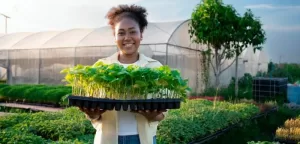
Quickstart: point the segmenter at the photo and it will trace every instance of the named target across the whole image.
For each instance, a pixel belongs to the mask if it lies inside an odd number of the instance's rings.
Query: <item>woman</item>
[[[156,111],[152,112],[146,111],[104,111],[97,109],[80,109],[85,112],[88,119],[90,119],[93,126],[97,131],[95,136],[94,143],[99,144],[155,144],[156,140],[155,136],[159,120],[160,122],[165,117],[166,111]],[[152,68],[161,66],[162,64],[156,60],[150,58],[138,52],[139,47],[142,39],[144,30],[148,23],[146,17],[147,13],[143,7],[132,5],[120,5],[111,9],[106,16],[112,29],[119,52],[107,58],[98,60],[109,64],[112,63],[117,63],[126,67],[131,64],[134,64],[143,67],[148,67]]]

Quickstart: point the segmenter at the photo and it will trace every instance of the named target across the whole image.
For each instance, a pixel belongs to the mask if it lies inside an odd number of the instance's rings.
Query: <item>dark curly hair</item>
[[[116,7],[112,7],[108,12],[106,15],[106,17],[109,21],[109,25],[114,29],[116,23],[122,20],[122,18],[127,17],[125,18],[130,18],[138,23],[141,31],[142,33],[147,26],[148,24],[147,18],[146,20],[147,14],[147,12],[145,8],[140,6],[132,5],[119,5]]]

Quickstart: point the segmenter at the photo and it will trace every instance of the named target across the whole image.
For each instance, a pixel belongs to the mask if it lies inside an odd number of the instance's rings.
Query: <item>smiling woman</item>
[[[120,54],[119,61],[122,63],[132,63],[137,61],[138,57],[138,49],[141,41],[143,37],[143,32],[148,23],[146,17],[147,14],[145,9],[144,8],[132,5],[131,6],[123,5],[118,6],[120,7],[115,7],[111,9],[108,13],[106,17],[109,19],[109,23],[113,29],[113,33],[115,37],[115,41],[121,53]]]
[[[155,144],[156,142],[156,134],[158,122],[164,119],[164,114],[166,114],[166,110],[156,111],[151,112],[147,111],[108,111],[97,109],[91,109],[81,108],[81,110],[85,112],[88,119],[90,119],[94,127],[97,131],[96,135],[94,139],[94,143],[101,144]],[[134,5],[121,5],[112,8],[107,14],[106,19],[107,17],[114,34],[115,42],[119,50],[120,51],[107,58],[101,59],[97,62],[102,62],[108,64],[117,63],[126,67],[131,64],[142,67],[154,68],[162,66],[162,64],[156,60],[150,58],[138,52],[143,35],[143,32],[148,23],[146,17],[146,9],[142,7]]]

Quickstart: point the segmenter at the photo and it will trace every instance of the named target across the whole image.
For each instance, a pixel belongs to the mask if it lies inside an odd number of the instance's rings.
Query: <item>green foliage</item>
[[[273,141],[274,139],[275,133],[277,128],[283,125],[286,120],[297,116],[300,114],[300,110],[297,110],[291,109],[285,106],[279,106],[277,111],[272,112],[267,115],[260,117],[256,119],[250,120],[245,121],[239,125],[240,126],[235,127],[228,132],[220,136],[216,139],[210,141],[209,143],[212,144],[228,143],[233,144],[239,144],[246,143],[252,141]],[[231,139],[234,138],[234,141]]]
[[[140,67],[133,65],[131,65],[126,68],[121,65],[117,64],[106,64],[100,61],[91,66],[86,66],[78,65],[72,68],[62,70],[62,73],[66,73],[65,79],[68,83],[73,89],[72,94],[80,96],[86,96],[106,98],[125,99],[134,99],[147,98],[148,94],[153,94],[153,98],[179,98],[186,99],[187,91],[190,90],[187,83],[189,81],[182,79],[178,70],[173,70],[168,66],[162,66],[155,68]]]
[[[63,111],[54,113],[50,112],[42,112],[31,114],[26,114],[26,113],[15,115],[0,117],[0,143],[7,143],[12,142],[11,138],[15,138],[14,142],[22,143],[22,141],[29,143],[60,143],[64,144],[75,143],[92,143],[93,137],[95,131],[91,124],[85,117],[83,113],[76,108],[69,108]]]
[[[271,62],[270,62],[268,66],[268,73],[261,74],[260,76],[273,77],[287,77],[289,83],[295,83],[295,82],[300,80],[300,65],[298,64],[290,64],[286,63],[282,64],[275,64]]]
[[[232,47],[234,47],[235,52],[236,56],[238,56],[242,53],[244,49],[249,48],[247,47],[252,46],[254,50],[254,53],[256,50],[260,50],[262,49],[261,45],[265,43],[266,39],[265,35],[266,35],[264,30],[262,29],[262,25],[259,19],[254,17],[254,15],[250,9],[247,9],[243,16],[238,18],[238,25],[239,26],[235,27],[235,31],[236,32],[232,33],[233,37],[232,43]]]
[[[235,83],[235,79],[233,76],[230,83],[228,86],[229,87],[223,87],[216,89],[218,88],[211,87],[207,88],[201,93],[200,94],[192,93],[191,96],[197,96],[195,95],[202,96],[222,96],[227,100],[232,100],[234,96],[235,89],[234,88]],[[247,73],[242,77],[240,78],[238,83],[240,88],[239,87],[238,98],[241,99],[245,98],[248,99],[252,99],[252,81],[253,77],[249,74]]]
[[[253,78],[251,75],[252,74],[246,73],[245,73],[243,77],[241,77],[238,81],[239,88],[243,88],[241,89],[245,88],[247,89],[252,88],[252,84]],[[235,82],[235,78],[233,76],[229,85],[230,86],[234,86]]]
[[[278,142],[274,142],[264,141],[260,141],[254,142],[256,141],[249,141],[251,142],[247,142],[247,144],[281,144]]]
[[[7,84],[0,84],[0,88],[6,87],[10,85]]]
[[[217,89],[213,87],[211,87],[206,89],[200,94],[198,95],[201,96],[222,96],[226,99],[228,99],[233,96],[234,96],[234,89],[231,87],[224,87]]]
[[[15,113],[32,113],[36,111],[32,111],[31,109],[29,109],[16,108],[10,107],[0,106],[0,112]]]
[[[63,103],[61,102],[63,97],[71,93],[71,87],[61,86],[54,86],[38,85],[34,85],[21,84],[17,85],[0,85],[0,95],[2,100],[7,101],[17,101],[33,103],[42,103],[58,105],[59,103],[62,104],[66,104],[65,102]]]
[[[196,139],[213,133],[217,131],[225,128],[232,124],[240,122],[253,116],[259,112],[259,110],[255,105],[240,103],[242,104],[233,104],[226,102],[213,102],[205,100],[190,100],[183,104],[181,108],[177,110],[170,110],[167,117],[160,123],[158,128],[157,137],[158,141],[162,144],[177,143],[187,143],[192,141]]]
[[[19,144],[45,144],[46,142],[47,141],[39,136],[29,133],[24,133],[20,131],[12,129],[7,129],[5,130],[0,130],[0,143],[7,144],[15,144],[17,142]]]
[[[252,11],[248,9],[243,16],[240,16],[235,9],[235,8],[230,5],[226,5],[220,0],[202,0],[202,2],[197,5],[191,16],[191,21],[189,25],[190,29],[189,28],[190,38],[196,43],[207,44],[209,48],[203,51],[210,57],[215,57],[215,67],[213,66],[214,73],[216,77],[216,83],[215,87],[219,87],[219,77],[228,67],[222,69],[221,65],[223,60],[230,59],[235,56],[239,56],[243,51],[245,49],[252,45],[254,51],[262,49],[261,45],[266,41],[264,29],[262,29],[262,25],[259,19],[254,17]]]
[[[194,42],[208,45],[207,49],[203,49],[203,53],[209,57],[215,58],[215,67],[212,65],[216,79],[215,87],[219,87],[219,78],[222,73],[226,68],[222,69],[221,70],[222,60],[229,59],[233,57],[235,51],[232,51],[230,47],[234,39],[236,30],[238,26],[239,22],[239,18],[237,13],[235,9],[230,5],[226,5],[220,0],[202,0],[202,3],[198,4],[193,12],[191,16],[191,20],[189,24],[189,32],[191,40]]]
[[[239,86],[238,93],[238,97],[236,98],[240,99],[244,98],[248,99],[252,99],[253,97],[252,90],[253,86],[252,88],[252,82],[253,78],[250,73],[245,73],[243,77],[239,78],[238,83],[238,88]],[[233,90],[230,92],[234,92],[235,91],[234,87],[235,89],[235,79],[236,78],[232,77],[231,81],[228,87],[228,89]],[[235,94],[231,95],[231,96],[235,96],[233,95]]]
[[[192,14],[191,19],[190,28],[189,32],[191,36],[191,38],[195,38],[192,40],[197,43],[210,44],[216,49],[220,49],[221,45],[225,45],[231,42],[233,37],[232,36],[233,33],[235,33],[235,28],[238,24],[238,19],[236,10],[231,6],[229,5],[224,5],[222,1],[220,0],[203,0],[202,3],[198,4]]]
[[[79,137],[69,140],[64,141],[62,140],[58,141],[54,141],[47,143],[50,144],[93,144],[94,140],[92,139],[94,139],[94,135],[89,134],[87,135],[79,136]]]
[[[210,62],[211,60],[209,55],[208,55],[204,52],[202,52],[201,67],[202,68],[201,75],[203,82],[203,83],[206,89],[209,85],[209,81],[210,69],[209,71]]]
[[[85,117],[83,113],[76,108],[71,107],[60,112],[51,113],[53,112],[41,112],[30,114],[23,113],[21,114],[0,117],[0,143],[6,143],[11,142],[11,139],[7,139],[8,136],[21,141],[28,141],[28,143],[39,143],[62,144],[78,144],[87,143],[92,144],[95,132],[95,131],[90,122]],[[215,103],[205,100],[193,100],[183,104],[182,108],[177,110],[170,110],[166,119],[159,124],[157,137],[159,143],[186,143],[203,136],[213,133],[230,125],[249,118],[257,113],[258,113],[258,108],[253,105],[247,104],[233,104],[226,102],[219,102]]]

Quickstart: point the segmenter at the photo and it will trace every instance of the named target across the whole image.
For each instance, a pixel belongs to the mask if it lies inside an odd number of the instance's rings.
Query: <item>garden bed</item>
[[[279,127],[276,131],[276,141],[277,141],[288,144],[298,144],[296,143],[300,142],[300,117],[296,117],[298,118],[290,119],[286,120],[283,126]]]
[[[187,99],[193,100],[194,99],[204,99],[212,101],[224,101],[224,97],[222,96],[191,96]]]
[[[66,96],[71,93],[72,90],[71,87],[63,86],[57,86],[37,85],[22,84],[14,85],[0,84],[0,101],[4,102],[15,103],[26,104],[44,106],[56,107],[65,106],[67,105],[67,99],[65,99]]]
[[[66,144],[79,143],[85,143],[92,144],[95,131],[91,124],[85,117],[83,113],[76,108],[68,108],[60,112],[49,112],[27,113],[17,114],[9,116],[0,117],[0,143],[25,143],[23,144],[32,143],[37,143],[41,144],[46,143],[62,143]]]
[[[272,112],[270,112],[266,115],[261,116],[257,115],[257,117],[252,117],[253,119],[244,120],[243,122],[235,127],[234,127],[229,131],[221,135],[220,135],[216,138],[208,142],[211,144],[218,144],[222,143],[239,144],[246,143],[252,141],[264,141],[272,143],[275,141],[274,138],[276,129],[283,124],[286,120],[294,117],[299,115],[300,111],[291,109],[285,106],[280,106],[280,105]],[[233,136],[234,137],[234,141],[232,141]]]
[[[260,113],[259,108],[253,104],[249,103],[240,103],[234,104],[227,102],[214,102],[200,99],[196,100],[187,100],[180,109],[170,110],[167,116],[158,126],[157,138],[159,144],[180,143],[189,143],[199,141],[213,143],[227,142],[232,141],[230,133],[234,136],[237,136],[237,139],[246,138],[246,142],[253,139],[254,135],[257,136],[262,134],[251,130],[257,127],[264,127],[264,129],[268,129],[268,125],[275,125],[270,120],[275,120],[276,118],[285,119],[287,118],[283,115],[278,113],[277,108],[270,109],[264,113]],[[69,144],[77,142],[92,144],[95,131],[88,120],[85,117],[83,113],[76,108],[68,108],[60,112],[41,112],[30,114],[19,114],[0,118],[0,143],[7,143],[12,139],[4,139],[8,137],[15,139],[15,142],[25,140],[29,143],[60,143]],[[253,134],[248,136],[244,135],[242,129],[245,129],[246,133]],[[251,124],[243,123],[251,120]],[[261,123],[261,119],[264,119],[264,123]],[[274,115],[274,117],[270,117],[269,115]],[[257,125],[254,121],[258,121]],[[19,136],[21,132],[23,136]],[[226,140],[221,138],[225,138],[229,140]],[[239,144],[235,142],[234,144]]]
[[[235,127],[244,123],[244,121],[247,121],[245,120],[238,122],[227,127],[214,133],[204,137],[200,137],[200,138],[194,141],[189,143],[189,144],[193,144],[195,143],[200,144],[205,143],[229,131]],[[271,108],[267,111],[265,111],[254,116],[250,118],[250,120],[254,120],[261,117],[265,116],[273,112],[277,111],[277,107],[272,107],[274,108]]]
[[[0,112],[11,113],[31,113],[38,112],[38,111],[31,109],[25,108],[27,109],[21,108],[17,108],[2,106],[0,104]]]
[[[231,125],[239,122],[251,117],[259,112],[258,108],[256,106],[249,104],[233,104],[226,102],[218,102],[214,103],[207,100],[187,100],[187,102],[182,104],[181,109],[169,110],[168,116],[159,125],[157,135],[158,143],[162,144],[175,143],[187,143],[192,141],[196,138],[209,135],[225,128]],[[14,142],[20,141],[26,139],[28,143],[32,143],[37,142],[41,143],[46,141],[54,143],[63,142],[73,143],[77,140],[83,143],[92,143],[95,131],[89,121],[85,118],[84,114],[76,108],[68,108],[62,111],[54,113],[46,112],[41,112],[30,114],[21,114],[0,118],[0,143],[8,143],[12,139],[6,139],[7,137],[14,138]],[[22,133],[22,137],[18,136]],[[84,139],[79,137],[86,137]]]
[[[199,99],[195,100],[189,100],[185,103],[183,103],[181,109],[175,110],[170,110],[167,117],[160,124],[157,132],[157,136],[159,143],[163,144],[176,143],[188,143],[210,135],[224,130],[234,124],[238,123],[242,121],[250,118],[259,113],[259,109],[255,105],[242,103],[238,104],[234,104],[227,102],[213,102],[206,100]]]

